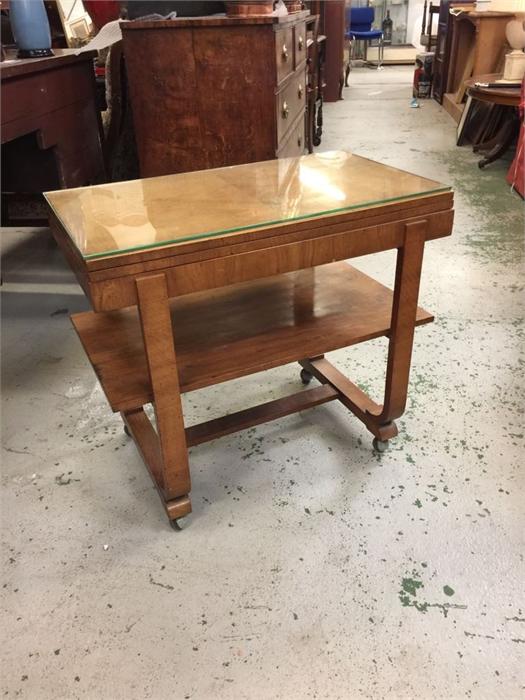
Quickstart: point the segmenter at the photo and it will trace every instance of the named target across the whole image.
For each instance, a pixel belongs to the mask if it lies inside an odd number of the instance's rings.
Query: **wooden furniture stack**
[[[443,96],[443,106],[454,119],[459,122],[464,107],[463,102],[466,90],[466,81],[474,75],[490,74],[499,72],[503,66],[505,51],[507,47],[505,33],[507,23],[514,18],[514,13],[489,11],[481,12],[465,12],[453,17],[449,60],[445,94]]]
[[[452,27],[453,17],[451,10],[458,11],[460,8],[466,11],[472,11],[475,0],[463,0],[463,2],[455,2],[452,0],[441,0],[439,8],[436,48],[433,67],[432,92],[433,98],[441,105],[443,101],[443,96],[447,89],[447,81],[449,68],[452,37]]]
[[[305,21],[309,13],[305,11],[282,17],[258,17],[236,18],[217,16],[156,21],[136,21],[122,24],[124,49],[141,174],[143,177],[204,169],[299,155],[305,150],[306,58],[307,54]]]

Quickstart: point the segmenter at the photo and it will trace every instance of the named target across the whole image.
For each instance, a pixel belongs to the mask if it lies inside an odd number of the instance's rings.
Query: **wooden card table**
[[[153,478],[172,524],[191,511],[188,447],[332,400],[339,400],[372,432],[376,449],[382,450],[397,433],[395,422],[405,407],[415,326],[432,321],[432,315],[417,306],[424,242],[451,234],[453,196],[449,187],[345,152],[329,152],[299,157],[48,193],[53,233],[91,302],[94,311],[73,315],[73,323],[113,411],[119,411]],[[180,394],[295,361],[302,365],[301,378],[306,385],[314,376],[321,384],[278,400],[185,428]],[[382,336],[389,337],[384,400],[378,405],[325,359],[323,353]],[[398,249],[394,291],[388,289],[342,260],[390,249]],[[143,409],[151,402],[156,418],[154,428]]]

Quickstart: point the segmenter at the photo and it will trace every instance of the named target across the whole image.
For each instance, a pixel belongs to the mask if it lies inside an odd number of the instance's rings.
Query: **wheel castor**
[[[388,441],[382,441],[375,437],[374,436],[373,443],[373,447],[375,451],[379,453],[383,453],[387,450],[388,446]]]
[[[186,517],[182,517],[172,520],[170,520],[170,525],[172,529],[178,532],[183,530],[186,529],[189,523],[189,519]]]
[[[131,433],[127,425],[128,424],[124,424],[124,430],[125,434],[129,437],[131,437]]]
[[[304,369],[302,369],[300,373],[300,377],[302,382],[304,385],[308,385],[311,381],[313,377],[313,376],[308,370]]]

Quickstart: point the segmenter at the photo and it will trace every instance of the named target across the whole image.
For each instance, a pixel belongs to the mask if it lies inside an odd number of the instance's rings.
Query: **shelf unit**
[[[339,262],[281,275],[172,299],[170,305],[181,392],[187,392],[299,360],[390,334],[393,294],[391,290],[344,262]],[[153,400],[137,307],[103,313],[85,312],[72,316],[73,323],[113,411],[132,411]],[[433,316],[419,307],[416,321],[417,325],[433,321]],[[270,347],[265,366],[261,366],[262,349]]]

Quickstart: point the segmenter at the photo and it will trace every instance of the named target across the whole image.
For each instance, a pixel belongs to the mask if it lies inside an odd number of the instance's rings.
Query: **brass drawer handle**
[[[287,61],[289,55],[287,47],[285,43],[282,48],[282,57],[284,61]]]
[[[303,51],[304,41],[304,40],[302,36],[300,36],[298,42],[298,46],[299,50]]]
[[[298,147],[301,147],[302,143],[302,140],[300,136],[299,136],[297,140],[297,143]]]
[[[286,100],[283,104],[282,109],[282,113],[281,111],[282,117],[283,119],[287,119],[289,115],[289,108],[286,102]]]
[[[303,86],[300,84],[299,83],[298,90],[298,98],[301,99],[303,95]]]

